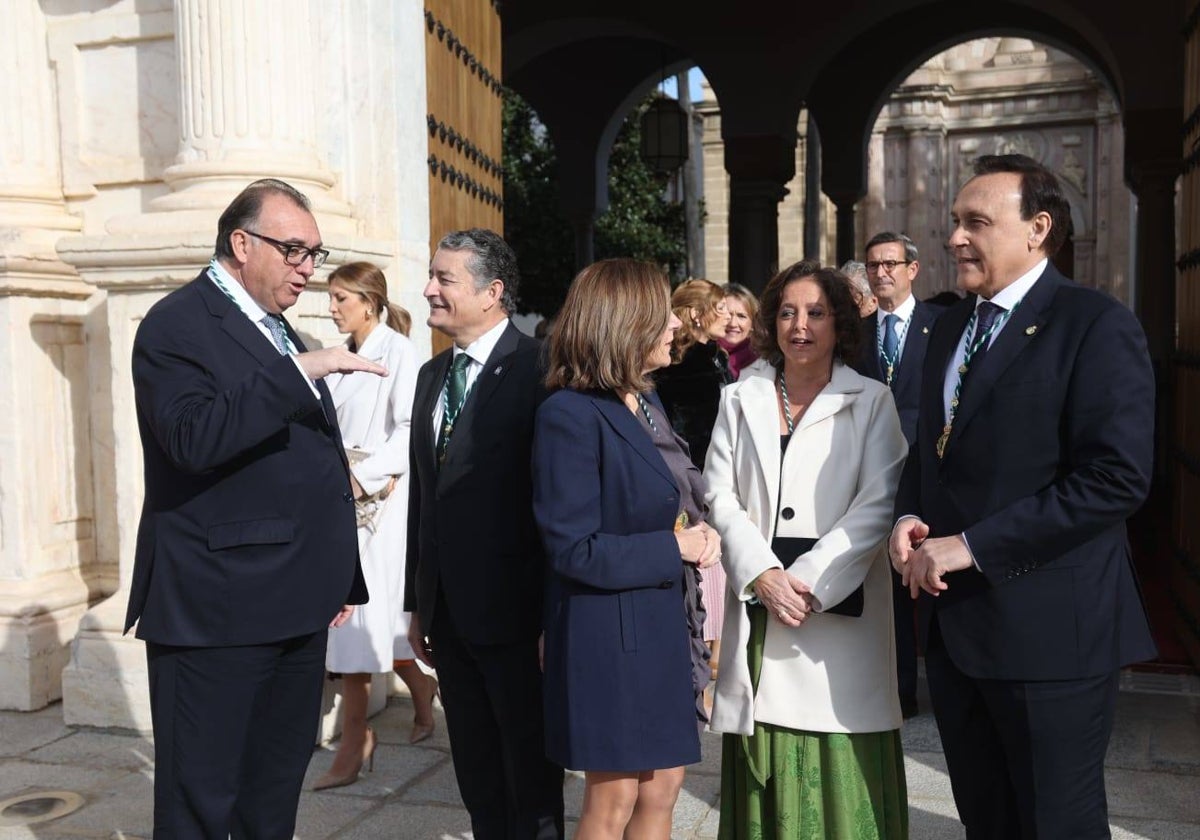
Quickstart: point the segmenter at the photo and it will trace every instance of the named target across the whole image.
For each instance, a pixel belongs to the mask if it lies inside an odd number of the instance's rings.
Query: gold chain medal
[[[938,458],[940,459],[944,458],[945,449],[951,432],[952,427],[949,423],[944,426],[943,430],[936,443],[936,453]]]

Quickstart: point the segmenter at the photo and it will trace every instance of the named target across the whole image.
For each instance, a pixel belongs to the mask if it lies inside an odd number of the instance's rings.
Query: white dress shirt
[[[263,319],[269,314],[258,305],[241,283],[234,278],[216,258],[210,262],[209,277],[222,293],[230,297],[233,302],[250,320],[264,337],[269,341],[272,348],[278,351],[275,341]],[[290,358],[309,386],[314,396],[319,400],[320,394],[295,357],[297,349],[285,331],[285,338]]]
[[[909,325],[915,311],[916,299],[912,294],[890,314],[880,307],[876,311],[877,318],[876,339],[876,354],[881,355],[883,332],[887,315],[893,314],[900,320],[893,326],[898,338],[896,363],[902,359]]]
[[[464,352],[470,357],[471,361],[467,368],[466,391],[464,395],[464,402],[469,395],[477,378],[509,323],[509,319],[505,318],[465,348],[453,347],[452,361]],[[440,387],[432,418],[434,437],[435,442],[440,432],[445,409],[446,388],[444,381]]]
[[[1032,269],[1021,276],[1015,281],[994,295],[990,301],[1009,313],[1021,301],[1044,271],[1048,260],[1042,259]],[[968,339],[974,340],[974,336],[968,336],[964,331],[945,371],[943,393],[944,418],[948,421],[950,414],[950,405],[959,382],[958,369],[966,355]],[[1008,314],[1001,314],[998,318],[999,322],[992,333],[987,344],[989,348],[1005,327],[1008,319]],[[976,311],[985,298],[979,297],[976,300]]]

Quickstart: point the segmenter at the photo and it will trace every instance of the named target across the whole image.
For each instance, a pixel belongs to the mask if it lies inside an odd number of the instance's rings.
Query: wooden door
[[[431,255],[442,236],[451,231],[481,226],[503,233],[503,216],[501,70],[501,24],[497,3],[486,0],[425,0],[426,45],[426,73]],[[435,331],[433,353],[450,346],[448,337]]]

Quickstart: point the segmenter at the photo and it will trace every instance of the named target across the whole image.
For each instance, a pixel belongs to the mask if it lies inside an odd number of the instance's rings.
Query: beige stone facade
[[[954,276],[943,247],[950,233],[950,205],[975,156],[991,153],[1023,152],[1042,162],[1058,174],[1072,206],[1074,278],[1106,290],[1127,303],[1132,301],[1130,285],[1133,198],[1123,179],[1123,134],[1114,98],[1096,74],[1068,54],[1018,38],[984,38],[961,43],[925,62],[892,93],[880,112],[867,147],[867,195],[856,205],[856,240],[860,246],[876,231],[893,230],[908,233],[920,248],[922,269],[914,288],[920,297],[954,287]],[[723,163],[719,105],[706,87],[706,98],[697,106],[703,120],[706,263],[712,280],[725,283],[726,278],[728,185]],[[796,173],[779,208],[779,265],[798,261],[803,255],[804,201],[806,182],[806,113],[802,111],[797,130]],[[835,262],[834,204],[822,196],[819,257],[824,264]]]
[[[8,408],[0,419],[0,709],[37,709],[62,696],[67,723],[149,728],[142,644],[121,634],[143,486],[129,365],[133,335],[141,316],[161,295],[194,277],[211,256],[218,214],[238,190],[257,177],[283,177],[310,195],[331,260],[322,273],[356,258],[384,265],[395,300],[418,314],[428,259],[429,215],[424,93],[424,18],[417,0],[119,0],[109,3],[6,0],[5,26],[0,29],[0,331],[4,341],[0,397]],[[299,330],[323,343],[336,340],[319,282],[290,313]],[[427,348],[430,335],[418,317],[413,338]]]

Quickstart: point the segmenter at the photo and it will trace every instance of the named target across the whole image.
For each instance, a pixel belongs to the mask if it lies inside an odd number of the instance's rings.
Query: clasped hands
[[[814,601],[810,587],[781,568],[771,568],[761,574],[753,581],[752,588],[756,598],[767,609],[768,613],[785,625],[791,627],[799,627],[814,610]]]
[[[911,598],[917,599],[921,589],[936,597],[949,586],[942,579],[947,573],[972,568],[974,564],[971,554],[961,534],[945,537],[929,538],[929,526],[917,517],[904,517],[895,524],[888,544],[889,554],[893,567],[901,576],[903,586],[909,589]]]
[[[710,567],[719,562],[721,558],[721,540],[719,534],[706,523],[702,522],[697,525],[679,530],[674,535],[677,540],[681,557],[684,562],[693,564],[702,569]]]

